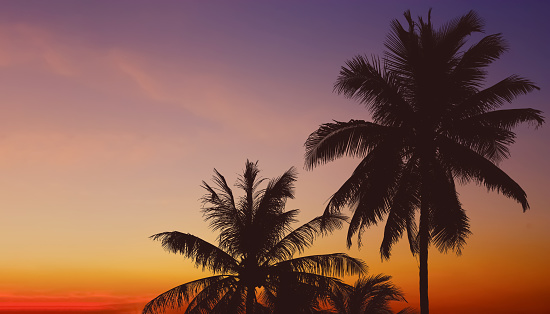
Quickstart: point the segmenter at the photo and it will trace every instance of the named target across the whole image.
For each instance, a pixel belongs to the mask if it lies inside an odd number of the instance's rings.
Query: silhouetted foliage
[[[389,258],[392,247],[406,232],[412,253],[419,254],[421,311],[428,314],[428,270],[427,266],[428,246],[433,243],[442,253],[452,250],[460,254],[470,232],[468,218],[458,198],[454,182],[475,182],[519,202],[525,212],[529,207],[525,191],[496,165],[509,156],[509,146],[515,139],[514,126],[526,122],[539,127],[544,121],[541,111],[533,109],[514,109],[496,110],[504,104],[538,88],[533,82],[513,74],[490,87],[482,88],[486,75],[486,68],[508,48],[501,34],[488,35],[469,47],[463,48],[471,33],[483,32],[483,22],[473,10],[435,30],[428,13],[427,21],[420,17],[415,23],[409,11],[404,14],[407,22],[404,26],[396,19],[391,24],[391,31],[385,43],[386,51],[383,58],[358,56],[348,61],[341,70],[334,87],[336,92],[364,104],[372,115],[372,122],[357,120],[322,124],[306,141],[305,166],[310,169],[343,156],[362,157],[361,161],[351,176],[331,198],[324,214],[330,216],[348,205],[354,213],[347,234],[348,247],[352,245],[352,237],[357,233],[360,246],[362,230],[386,218],[384,236],[380,251],[383,258]]]
[[[360,276],[354,285],[343,284],[335,285],[321,289],[315,288],[293,281],[284,284],[284,289],[279,294],[281,299],[275,308],[275,313],[285,313],[346,314],[395,314],[389,305],[391,301],[406,301],[401,290],[391,283],[391,277],[380,274],[372,276]],[[398,314],[416,314],[416,311],[408,307],[398,312]]]
[[[329,215],[323,218],[323,230],[320,216],[295,229],[291,229],[291,224],[296,221],[298,210],[283,211],[286,200],[294,197],[294,184],[297,172],[292,168],[279,177],[268,181],[267,187],[260,189],[260,184],[266,180],[258,177],[259,170],[256,163],[247,161],[244,173],[237,182],[236,186],[244,191],[244,196],[236,198],[222,175],[215,169],[214,186],[202,182],[207,192],[202,199],[204,206],[204,213],[212,228],[219,232],[217,247],[193,235],[175,231],[156,234],[151,238],[161,241],[163,247],[170,252],[181,254],[193,260],[196,266],[214,272],[213,276],[189,282],[162,293],[145,306],[143,313],[157,313],[167,308],[177,308],[189,305],[184,313],[267,313],[278,312],[292,296],[285,295],[285,289],[292,291],[294,287],[311,295],[318,295],[344,284],[334,276],[355,275],[364,273],[366,267],[363,262],[340,253],[293,258],[294,254],[303,252],[317,236],[340,227],[345,218],[339,214]]]
[[[327,302],[333,310],[329,313],[348,314],[394,314],[389,305],[390,301],[406,301],[401,290],[391,283],[391,277],[385,275],[379,274],[372,276],[359,278],[353,286],[346,285],[343,289],[340,287],[336,287],[327,298]],[[412,314],[416,312],[410,308],[406,308],[397,313],[403,314],[408,313]]]

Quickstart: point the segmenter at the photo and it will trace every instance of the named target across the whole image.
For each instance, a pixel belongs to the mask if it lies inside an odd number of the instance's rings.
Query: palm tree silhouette
[[[330,291],[323,291],[323,295],[318,295],[307,289],[291,289],[289,293],[295,295],[296,304],[308,304],[310,305],[302,307],[308,310],[299,313],[305,313],[327,314],[331,313],[346,314],[395,314],[388,304],[392,301],[406,301],[401,290],[391,282],[391,276],[380,274],[376,275],[359,277],[357,281],[352,285],[343,284],[335,286]],[[410,314],[417,313],[412,309],[407,307],[397,313],[400,314]],[[298,313],[287,311],[286,313]]]
[[[351,176],[331,198],[325,211],[327,215],[339,212],[343,206],[350,206],[354,213],[348,230],[347,243],[351,247],[353,236],[357,233],[359,246],[362,231],[387,216],[383,240],[380,250],[382,257],[388,259],[392,247],[406,231],[412,252],[419,255],[420,273],[420,301],[422,314],[429,313],[428,294],[428,246],[433,243],[442,253],[452,249],[459,255],[469,234],[469,220],[459,201],[454,180],[464,183],[473,181],[519,202],[525,212],[529,207],[524,190],[497,166],[498,162],[509,157],[509,146],[515,139],[514,126],[526,122],[539,126],[544,122],[541,111],[533,109],[496,109],[520,95],[539,89],[531,81],[513,74],[490,87],[482,88],[486,75],[486,67],[499,57],[507,48],[501,34],[488,35],[467,49],[462,49],[469,35],[483,31],[483,22],[473,10],[435,30],[429,12],[427,22],[421,18],[414,22],[408,10],[404,14],[408,24],[404,27],[397,19],[391,23],[391,31],[385,43],[386,51],[383,58],[357,56],[345,63],[334,86],[336,92],[364,104],[372,114],[372,122],[357,120],[322,124],[306,141],[305,166],[309,169],[346,155],[363,158]],[[418,210],[420,214],[417,228],[416,214]]]
[[[348,286],[344,289],[335,289],[329,299],[329,301],[339,314],[394,314],[389,305],[389,301],[406,301],[401,290],[391,283],[391,277],[386,275],[379,274],[372,276],[359,278],[353,286]],[[403,311],[410,311],[410,309],[406,309],[399,313],[404,313]]]
[[[203,181],[203,186],[207,192],[202,199],[204,206],[203,211],[212,228],[219,232],[218,247],[193,235],[176,231],[159,233],[152,236],[153,240],[160,240],[165,249],[174,253],[179,253],[193,260],[196,266],[212,271],[215,275],[183,284],[161,294],[147,304],[142,313],[157,313],[167,308],[177,308],[187,305],[186,313],[262,313],[268,310],[263,304],[269,307],[276,307],[283,294],[282,289],[289,286],[302,285],[314,291],[319,290],[327,291],[343,283],[333,276],[362,274],[367,269],[362,261],[340,253],[292,258],[295,253],[300,253],[313,242],[316,236],[340,227],[345,217],[338,214],[328,215],[328,228],[321,229],[321,220],[326,220],[319,217],[293,230],[290,225],[294,222],[299,210],[284,211],[286,200],[294,197],[294,182],[297,176],[293,167],[281,176],[270,180],[264,189],[258,188],[265,179],[259,179],[257,163],[247,161],[244,173],[235,185],[244,191],[244,196],[236,199],[223,176],[215,169],[214,187]]]

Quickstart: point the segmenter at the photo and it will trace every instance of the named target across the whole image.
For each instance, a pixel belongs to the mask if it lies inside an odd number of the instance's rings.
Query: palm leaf
[[[217,184],[215,189],[203,181],[203,187],[209,192],[201,198],[204,205],[203,210],[206,220],[210,221],[210,226],[215,230],[220,230],[219,238],[220,247],[234,255],[235,242],[234,244],[235,235],[242,231],[244,224],[244,213],[237,208],[235,202],[233,194],[224,177],[214,168],[215,174],[213,181]]]
[[[441,167],[435,163],[432,167],[432,176],[429,181],[430,189],[428,200],[431,206],[431,239],[438,249],[442,252],[446,252],[450,249],[455,251],[459,255],[460,255],[467,238],[471,233],[469,230],[469,220],[461,204],[458,199],[453,177]]]
[[[486,75],[484,68],[500,57],[502,53],[507,50],[507,46],[501,34],[492,34],[483,38],[477,43],[464,52],[452,74],[452,80],[462,88],[458,91],[470,95],[472,91],[476,91],[481,85]]]
[[[184,314],[205,314],[213,313],[213,311],[221,301],[225,305],[234,297],[241,297],[236,293],[238,290],[237,280],[234,276],[230,276],[204,287],[191,301]],[[222,314],[223,312],[218,313]]]
[[[310,135],[306,141],[305,168],[310,169],[317,165],[326,163],[342,156],[359,157],[363,157],[372,149],[378,145],[381,141],[395,130],[389,127],[385,127],[374,123],[361,120],[351,120],[348,122],[338,122],[323,124],[314,132]]]
[[[381,258],[389,259],[392,246],[400,239],[405,230],[410,232],[409,241],[411,250],[414,254],[416,245],[415,240],[416,236],[411,228],[415,228],[415,219],[415,210],[420,207],[420,198],[419,194],[420,180],[418,173],[417,164],[417,159],[410,159],[403,169],[395,192],[391,201],[390,209],[386,222],[384,233],[384,237],[380,248]]]
[[[397,314],[418,314],[418,311],[412,308],[408,307],[405,308],[396,313]]]
[[[371,200],[371,203],[375,203],[378,207],[382,207],[388,192],[395,183],[391,177],[401,168],[402,163],[400,142],[387,139],[374,148],[363,158],[350,177],[331,197],[327,206],[327,211],[332,213],[337,212],[344,206],[349,205],[355,208],[360,203],[362,199],[372,197],[378,201]],[[378,212],[373,218],[373,222],[380,218],[382,213]]]
[[[230,290],[223,295],[215,305],[214,307],[210,309],[207,313],[217,314],[236,313],[246,313],[245,299],[246,291],[246,287],[239,285],[235,285],[237,286],[232,286]]]
[[[158,296],[146,304],[142,312],[144,314],[153,314],[162,312],[169,308],[174,309],[182,307],[189,304],[196,294],[203,290],[204,288],[217,283],[226,279],[228,276],[221,275],[219,276],[213,276],[189,282],[171,289]]]
[[[487,123],[481,123],[477,120],[471,118],[467,118],[454,124],[452,128],[449,129],[446,135],[451,139],[462,145],[463,145],[474,151],[493,162],[497,163],[510,156],[509,147],[514,141],[515,133],[500,127],[490,125]]]
[[[389,208],[388,206],[393,195],[393,191],[397,183],[396,181],[403,165],[399,142],[393,142],[389,140],[380,144],[375,148],[369,152],[367,156],[363,159],[352,175],[331,198],[324,213],[331,212],[338,212],[340,208],[346,205],[350,206],[354,213],[351,219],[348,229],[347,244],[351,247],[351,239],[358,231],[358,245],[361,245],[361,230],[380,221],[387,212]]]
[[[471,10],[467,13],[444,24],[437,32],[438,45],[440,48],[440,52],[443,58],[450,59],[456,54],[463,45],[465,43],[466,37],[474,33],[483,32],[484,25],[483,21],[476,12]],[[433,29],[432,25],[428,25],[427,29]],[[429,20],[431,9],[427,16]]]
[[[400,22],[396,19],[390,22],[390,31],[383,46],[388,50],[384,52],[384,59],[387,66],[386,67],[389,71],[395,73],[401,77],[406,88],[410,90],[411,86],[410,78],[414,76],[416,66],[415,66],[418,61],[418,55],[419,41],[418,36],[415,32],[415,27],[416,23],[412,19],[409,9],[403,13],[407,21],[408,30],[406,30]]]
[[[337,313],[344,314],[351,314],[349,311],[349,300],[348,296],[352,293],[353,287],[349,285],[345,284],[343,285],[335,286],[332,290],[330,296],[327,298],[328,302],[327,302]]]
[[[317,217],[305,224],[295,229],[284,237],[271,248],[263,258],[265,260],[264,264],[269,264],[271,265],[290,258],[297,252],[302,253],[305,248],[309,247],[317,236],[321,234],[325,234],[341,227],[342,223],[346,219],[345,216],[338,214],[330,214]]]
[[[465,99],[460,103],[453,110],[449,112],[449,116],[462,117],[468,117],[484,113],[488,111],[493,110],[501,106],[506,102],[512,102],[516,97],[539,89],[534,83],[527,79],[515,75],[511,75],[497,83]]]
[[[204,269],[206,268],[216,273],[234,273],[238,268],[236,260],[227,253],[214,245],[195,236],[190,234],[174,231],[172,232],[164,232],[151,236],[152,239],[161,241],[163,248],[171,252],[181,254],[188,258],[193,259],[196,266],[200,266]]]
[[[242,244],[242,251],[244,255],[253,256],[260,263],[266,259],[267,254],[277,242],[279,242],[285,233],[291,230],[290,224],[296,221],[295,217],[299,214],[299,210],[296,209],[285,212],[277,213],[267,213],[263,215],[262,219],[257,219],[254,224],[255,225],[250,226],[250,230],[248,234],[240,240]]]
[[[259,170],[257,166],[257,162],[254,163],[247,160],[244,172],[242,176],[240,176],[236,184],[236,186],[240,188],[245,192],[244,196],[240,198],[239,204],[238,206],[241,211],[246,214],[247,224],[253,219],[254,211],[255,210],[254,205],[255,201],[258,196],[257,188],[261,182],[262,182],[266,179],[258,179]]]
[[[389,72],[383,70],[379,59],[373,57],[370,61],[365,57],[359,55],[350,60],[346,61],[346,66],[341,68],[339,75],[333,89],[339,94],[343,94],[346,98],[355,99],[366,106],[373,113],[373,121],[380,124],[397,126],[402,124],[406,119],[408,115],[412,113],[410,108],[400,92],[401,87],[394,75]]]
[[[276,269],[279,268],[290,269],[294,272],[297,272],[319,274],[323,276],[332,276],[341,277],[347,275],[359,275],[364,273],[367,268],[363,261],[351,257],[343,253],[332,253],[334,254],[315,255],[296,258],[280,262],[272,266]]]
[[[438,139],[438,145],[441,159],[444,164],[444,167],[448,167],[452,173],[464,182],[468,182],[472,180],[486,186],[488,190],[494,190],[506,196],[515,200],[522,205],[524,211],[529,208],[525,191],[512,179],[503,171],[490,161],[468,148],[445,139]]]
[[[447,130],[447,136],[461,144],[466,146],[493,162],[497,163],[502,160],[509,157],[509,146],[515,141],[515,133],[510,130],[521,123],[527,122],[538,127],[544,123],[544,118],[539,110],[526,108],[524,109],[513,109],[492,111],[466,118],[455,123]]]
[[[296,169],[292,167],[279,177],[274,179],[270,180],[267,187],[262,194],[256,213],[259,215],[269,211],[274,211],[278,212],[282,210],[288,198],[294,199],[294,182],[296,181],[297,175]]]
[[[277,292],[274,299],[274,313],[286,314],[287,313],[312,313],[312,310],[318,307],[319,299],[326,297],[331,289],[331,279],[323,276],[316,276],[311,274],[289,273],[279,277],[276,290]]]
[[[329,303],[340,313],[385,313],[389,314],[393,313],[389,306],[389,301],[406,301],[401,290],[391,283],[391,276],[387,276],[382,274],[379,274],[374,276],[360,277],[352,287],[348,285],[335,287],[331,292],[329,299]]]
[[[529,108],[523,108],[519,109],[512,109],[492,111],[477,115],[464,120],[464,121],[477,123],[481,125],[488,126],[510,130],[520,124],[526,122],[538,128],[544,123],[544,118],[542,115],[542,111]]]

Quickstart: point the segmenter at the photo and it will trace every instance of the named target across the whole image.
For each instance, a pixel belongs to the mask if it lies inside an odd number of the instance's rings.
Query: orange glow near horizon
[[[0,313],[16,313],[61,312],[98,313],[136,313],[142,309],[144,304],[148,301],[148,298],[125,297],[104,295],[100,294],[96,295],[91,294],[86,296],[80,295],[67,296],[57,295],[30,296],[7,295],[1,295],[2,301],[0,304]]]

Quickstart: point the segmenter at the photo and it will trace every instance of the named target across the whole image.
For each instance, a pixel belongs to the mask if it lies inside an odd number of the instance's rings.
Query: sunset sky
[[[489,69],[488,85],[515,73],[536,82],[542,89],[518,98],[511,106],[539,108],[548,119],[550,99],[550,18],[550,1],[312,1],[0,1],[0,313],[75,312],[105,314],[139,314],[146,301],[175,286],[210,274],[194,268],[191,261],[163,250],[160,244],[147,238],[154,233],[177,230],[194,234],[215,243],[216,236],[201,217],[201,180],[210,181],[215,167],[233,183],[248,159],[259,162],[262,177],[274,178],[293,166],[299,170],[295,199],[287,202],[287,209],[299,208],[301,223],[321,214],[328,198],[348,177],[358,161],[347,157],[307,172],[303,167],[304,141],[320,124],[334,120],[371,119],[363,106],[331,91],[341,66],[356,54],[381,55],[391,19],[404,20],[402,13],[410,8],[414,17],[432,12],[432,20],[437,26],[474,8],[486,22],[486,34],[503,33],[511,49]],[[462,256],[440,253],[432,247],[429,258],[430,306],[433,313],[539,313],[547,310],[550,290],[550,124],[537,129],[521,126],[509,159],[499,165],[526,190],[531,207],[526,213],[512,200],[473,184],[459,187],[462,202],[470,218],[472,234]],[[392,274],[394,283],[402,288],[410,306],[418,308],[418,263],[404,239],[395,247],[390,261],[379,259],[383,225],[366,231],[361,249],[345,247],[345,229],[317,241],[307,254],[345,252],[367,262],[370,274]]]

